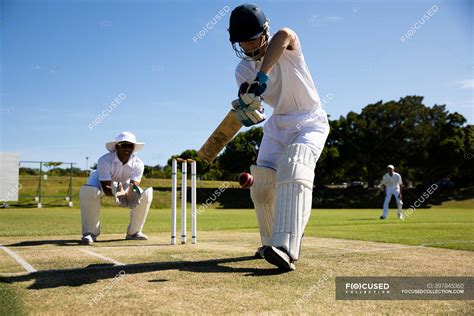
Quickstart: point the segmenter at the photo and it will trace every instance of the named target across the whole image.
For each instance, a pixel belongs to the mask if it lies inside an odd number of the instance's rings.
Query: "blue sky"
[[[219,1],[17,1],[2,0],[0,10],[0,77],[1,151],[19,152],[22,160],[71,161],[84,169],[87,155],[90,165],[106,152],[104,144],[122,130],[131,130],[146,146],[140,156],[147,165],[164,164],[169,157],[186,149],[198,149],[228,111],[237,90],[233,71],[238,62],[228,40],[227,27],[231,9],[243,2]],[[469,1],[256,1],[264,10],[270,21],[271,33],[286,25],[298,33],[306,60],[321,97],[331,95],[331,101],[324,107],[331,117],[336,118],[380,100],[396,100],[407,95],[423,95],[427,105],[446,104],[449,111],[463,114],[470,124],[474,124],[473,4]],[[412,34],[409,30],[431,9],[432,15]],[[202,30],[220,11],[224,17],[209,30]],[[105,109],[107,116],[92,123]],[[120,95],[123,99],[120,103],[111,105]],[[407,32],[411,35],[401,39]]]

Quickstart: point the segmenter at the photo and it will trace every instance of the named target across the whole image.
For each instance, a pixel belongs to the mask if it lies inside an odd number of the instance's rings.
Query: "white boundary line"
[[[102,255],[92,251],[85,249],[81,249],[83,248],[79,249],[79,250],[90,255],[94,256],[106,261],[113,263],[114,265],[121,266],[125,266],[126,264],[120,262]]]
[[[0,249],[4,250],[8,255],[9,255],[20,265],[28,272],[31,273],[37,272],[38,271],[25,260],[16,253],[8,248],[0,244]]]

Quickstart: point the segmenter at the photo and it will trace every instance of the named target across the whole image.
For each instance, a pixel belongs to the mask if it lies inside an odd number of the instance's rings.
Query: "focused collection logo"
[[[366,282],[360,283],[346,282],[345,285],[345,293],[348,294],[389,294],[390,292],[390,284],[388,283],[382,283]]]
[[[474,277],[398,277],[394,276],[374,277],[342,277],[336,276],[336,300],[470,300],[474,299]]]

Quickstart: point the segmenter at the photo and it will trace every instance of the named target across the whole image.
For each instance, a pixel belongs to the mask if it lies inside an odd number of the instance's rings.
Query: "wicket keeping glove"
[[[132,209],[133,209],[138,205],[139,205],[141,201],[141,197],[143,190],[138,186],[134,184],[130,184],[127,191],[127,195],[128,207]]]
[[[113,182],[112,185],[112,193],[114,196],[116,200],[116,203],[122,207],[128,207],[127,195],[125,191],[124,191],[121,183],[119,182]]]

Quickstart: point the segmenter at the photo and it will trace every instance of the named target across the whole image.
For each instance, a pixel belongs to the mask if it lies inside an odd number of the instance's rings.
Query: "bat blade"
[[[197,154],[201,159],[210,163],[215,159],[219,153],[233,138],[237,134],[241,128],[242,124],[237,118],[234,110],[231,110],[226,116],[223,120],[218,126],[200,149]]]

